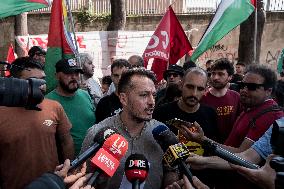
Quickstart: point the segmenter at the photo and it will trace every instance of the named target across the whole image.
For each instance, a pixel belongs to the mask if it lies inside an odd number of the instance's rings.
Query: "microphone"
[[[128,143],[126,139],[120,135],[118,134],[114,134],[107,138],[102,147],[91,160],[91,163],[92,167],[96,170],[88,183],[89,185],[93,186],[95,183],[96,178],[98,177],[100,173],[105,173],[108,177],[112,177],[119,166],[120,162],[120,160],[126,153],[128,149]]]
[[[144,182],[148,175],[149,167],[149,163],[145,156],[141,154],[131,154],[127,159],[125,163],[125,174],[128,181],[132,183],[132,189],[140,189],[140,184]]]
[[[189,151],[187,149],[184,144],[180,143],[179,142],[175,134],[169,130],[169,128],[164,125],[160,125],[155,128],[152,132],[154,139],[158,142],[165,153],[164,157],[163,158],[166,162],[172,165],[178,165],[179,169],[181,173],[185,174],[188,179],[192,184],[192,174],[184,161],[184,158],[188,156]]]
[[[259,166],[248,161],[228,151],[221,147],[217,144],[212,141],[206,140],[204,140],[202,144],[202,147],[206,150],[212,154],[213,154],[231,163],[242,166],[247,168],[254,169],[258,169],[259,167]]]
[[[94,140],[94,144],[84,152],[75,158],[71,163],[70,171],[76,168],[84,162],[89,158],[93,156],[100,148],[101,147],[103,142],[109,137],[115,133],[117,133],[117,131],[113,128],[108,127],[103,129],[102,129],[95,135]]]

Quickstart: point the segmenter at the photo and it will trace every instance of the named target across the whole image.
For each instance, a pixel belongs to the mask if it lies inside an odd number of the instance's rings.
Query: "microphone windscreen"
[[[140,183],[144,182],[148,175],[149,167],[149,163],[145,156],[141,154],[131,154],[127,159],[125,163],[125,174],[127,179],[131,182],[138,180],[139,180],[139,184]]]
[[[126,153],[128,149],[128,143],[126,139],[122,136],[118,134],[113,134],[104,142],[103,147],[105,149],[110,153],[117,159],[120,160]]]
[[[154,138],[161,147],[164,152],[166,152],[166,151],[170,145],[173,145],[179,143],[178,139],[175,134],[168,129],[169,128],[163,125],[159,125],[159,126],[154,129],[153,129],[152,133]]]
[[[116,133],[118,133],[118,132],[115,128],[111,127],[105,127],[107,128],[100,129],[97,134],[96,134],[94,138],[94,142],[97,143],[101,144],[104,143],[105,140],[112,135]]]
[[[160,134],[161,133],[167,130],[168,130],[170,129],[166,126],[164,125],[160,125],[156,127],[152,130],[152,134],[155,139],[156,140],[157,140],[156,137],[158,137]]]

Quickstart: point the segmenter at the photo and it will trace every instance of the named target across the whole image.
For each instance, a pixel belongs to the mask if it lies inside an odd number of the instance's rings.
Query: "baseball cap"
[[[78,66],[76,65],[76,61],[73,59],[62,59],[58,61],[55,66],[56,68],[56,72],[62,72],[66,74],[68,74],[78,72],[82,74],[83,74],[83,70]]]
[[[28,51],[28,55],[31,57],[33,57],[35,54],[40,55],[46,55],[46,51],[42,48],[39,46],[35,46],[31,47],[32,48]]]
[[[176,73],[182,77],[184,74],[184,70],[181,66],[174,64],[172,65],[170,65],[168,69],[163,73],[163,78],[166,80],[169,73]]]

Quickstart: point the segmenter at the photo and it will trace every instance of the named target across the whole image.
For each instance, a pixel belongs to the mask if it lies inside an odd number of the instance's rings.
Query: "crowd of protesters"
[[[246,65],[241,62],[235,64],[226,59],[208,60],[204,69],[191,62],[186,62],[184,66],[170,65],[163,75],[165,84],[163,88],[158,86],[154,73],[143,68],[143,58],[137,55],[132,56],[128,59],[120,59],[114,60],[111,66],[111,75],[103,77],[101,82],[94,74],[93,58],[89,53],[81,54],[82,68],[78,66],[74,59],[62,59],[55,64],[57,87],[46,95],[43,100],[38,106],[42,111],[30,110],[23,107],[0,107],[0,189],[43,188],[70,188],[74,189],[85,188],[107,189],[116,188],[124,189],[124,164],[128,156],[135,153],[142,154],[147,158],[150,164],[149,174],[143,186],[145,189],[214,188],[274,188],[275,172],[269,165],[273,151],[270,144],[272,125],[276,120],[282,120],[284,115],[282,108],[284,99],[283,70],[278,79],[276,72],[261,64]],[[71,160],[88,149],[93,143],[94,138],[99,130],[110,126],[115,127],[119,133],[128,141],[129,145],[126,156],[121,159],[119,168],[111,179],[101,175],[94,186],[86,184],[92,174],[84,165],[80,171],[68,173]],[[190,167],[194,175],[191,182],[175,167],[170,167],[163,162],[163,151],[158,143],[152,136],[152,130],[161,125],[166,125],[188,148],[192,154],[186,161]],[[44,68],[46,52],[41,48],[36,46],[30,49],[28,57],[17,58],[12,64],[10,72],[12,77],[22,79],[36,78],[41,79],[45,78]],[[256,170],[245,168],[231,164],[226,161],[207,152],[201,145],[206,140],[210,140],[227,150],[262,167]],[[197,130],[194,132],[183,125],[178,129],[168,124],[168,120],[176,118],[192,123]],[[53,182],[57,182],[56,187]]]

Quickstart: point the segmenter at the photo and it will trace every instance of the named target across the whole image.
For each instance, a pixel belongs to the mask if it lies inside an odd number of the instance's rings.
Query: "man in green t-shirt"
[[[89,127],[93,126],[96,120],[95,115],[95,109],[92,103],[91,97],[89,95],[86,91],[79,89],[79,74],[83,72],[81,68],[77,66],[75,61],[72,59],[62,59],[56,63],[56,79],[58,80],[58,84],[56,88],[52,91],[46,95],[46,98],[52,99],[58,101],[63,107],[69,119],[72,124],[71,135],[72,135],[75,147],[75,156],[80,152],[81,146],[87,131]]]

